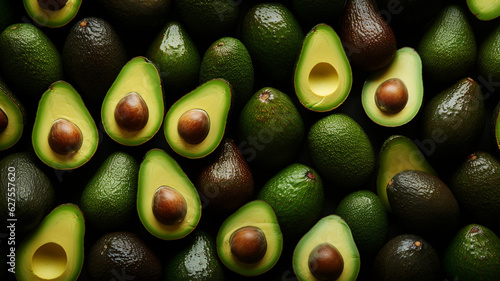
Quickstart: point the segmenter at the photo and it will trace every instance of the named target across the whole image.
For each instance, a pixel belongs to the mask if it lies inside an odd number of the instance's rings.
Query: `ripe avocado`
[[[441,265],[438,253],[431,244],[419,236],[411,234],[401,234],[393,238],[386,243],[376,256],[372,266],[373,278],[377,281],[398,281],[402,280],[413,281],[439,281],[443,280]]]
[[[300,240],[296,246],[293,253],[293,269],[299,281],[326,280],[355,281],[360,271],[360,256],[348,224],[340,217],[336,215],[329,215],[320,219]],[[319,245],[333,248],[337,255],[327,255],[328,258],[323,259],[316,257],[316,250]],[[336,268],[335,273],[340,274],[337,278],[326,275],[327,278],[323,279],[318,278],[318,274],[323,272],[321,269],[327,269],[332,267]],[[342,266],[335,266],[340,258],[344,261]]]
[[[32,143],[35,152],[42,162],[51,167],[59,170],[74,169],[84,165],[93,156],[97,149],[99,136],[95,122],[88,110],[79,94],[72,85],[64,81],[55,81],[42,96],[39,103],[32,134]]]
[[[63,280],[72,281],[77,280],[82,270],[84,258],[84,246],[85,226],[84,217],[77,205],[67,203],[60,205],[55,208],[44,218],[33,232],[23,239],[16,252],[16,265],[15,275],[18,281],[44,280]]]
[[[475,15],[476,18],[483,21],[487,21],[492,20],[500,16],[500,2],[493,0],[466,0],[467,5],[471,13]]]
[[[489,81],[500,81],[500,57],[496,54],[500,53],[500,25],[492,30],[483,41],[479,45],[477,61],[477,72],[482,76]]]
[[[341,40],[333,28],[325,24],[318,24],[309,31],[306,35],[295,67],[294,80],[295,91],[300,102],[307,108],[313,111],[323,112],[333,110],[342,104],[348,96],[350,92],[352,84],[352,72],[350,64],[343,47]]]
[[[173,158],[164,151],[160,149],[152,149],[147,152],[141,164],[139,169],[137,193],[137,209],[140,220],[146,229],[153,235],[164,240],[175,240],[184,237],[193,231],[196,227],[201,217],[201,202],[199,196],[195,187],[179,165]]]
[[[239,142],[239,146],[242,150],[243,155],[247,158],[251,165],[265,169],[278,170],[291,163],[296,156],[305,134],[305,128],[303,119],[301,115],[290,96],[275,88],[271,87],[264,87],[257,91],[250,99],[243,108],[239,115],[237,131]]]
[[[170,9],[172,0],[139,1],[135,0],[99,0],[97,1],[111,18],[117,23],[127,28],[140,29],[156,28],[163,24],[166,16]]]
[[[258,200],[254,200],[242,206],[227,218],[220,227],[216,240],[217,252],[219,257],[223,264],[231,270],[241,275],[248,276],[255,276],[260,275],[271,269],[277,262],[280,258],[283,247],[283,238],[276,215],[272,207],[264,201]]]
[[[220,79],[212,79],[193,90],[176,101],[170,108],[165,117],[164,126],[164,131],[166,139],[171,148],[178,154],[188,158],[201,158],[206,156],[216,149],[224,136],[228,114],[230,109],[232,93],[230,85],[224,80]]]
[[[83,0],[23,0],[24,7],[29,17],[33,19],[37,23],[43,26],[54,28],[61,27],[67,24],[75,17],[79,10]]]
[[[261,189],[256,199],[265,201],[273,207],[284,236],[290,238],[300,238],[309,229],[314,225],[320,217],[323,210],[324,193],[322,180],[316,171],[306,165],[295,163],[284,168],[268,180]]]
[[[370,74],[365,81],[362,91],[362,106],[368,117],[374,122],[380,125],[388,127],[394,127],[401,126],[409,122],[416,116],[420,109],[423,101],[423,90],[422,63],[419,55],[412,47],[403,47],[397,51],[394,58],[390,64],[385,67]],[[403,87],[397,84],[389,84],[389,88],[384,87],[386,81],[394,81],[389,79],[399,79],[402,83]],[[395,106],[399,107],[395,110],[390,110]]]
[[[101,111],[102,123],[107,134],[114,140],[122,144],[132,146],[140,145],[148,141],[160,130],[163,119],[164,111],[163,93],[161,83],[161,79],[157,69],[153,63],[144,57],[139,56],[132,59],[124,65],[122,69],[107,92],[102,103]]]
[[[26,118],[25,115],[26,113],[23,105],[5,84],[0,77],[0,151],[5,150],[15,145],[20,139],[23,133]]]

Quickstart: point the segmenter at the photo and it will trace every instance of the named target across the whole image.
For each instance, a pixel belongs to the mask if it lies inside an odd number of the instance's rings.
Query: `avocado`
[[[47,88],[55,81],[63,79],[63,67],[61,55],[59,51],[51,40],[40,28],[28,23],[16,23],[6,28],[0,35],[0,68],[7,83],[13,91],[23,93],[23,96],[17,96],[23,101],[31,101],[33,98],[38,99]],[[22,61],[26,63],[18,63]]]
[[[435,237],[447,234],[452,233],[458,225],[459,221],[459,208],[458,203],[454,195],[447,185],[438,177],[423,171],[415,170],[405,170],[396,174],[389,182],[387,186],[387,194],[393,215],[402,226],[410,232],[422,235],[432,234]]]
[[[216,242],[210,233],[205,230],[200,230],[195,231],[188,239],[185,243],[181,250],[166,261],[165,272],[165,281],[225,281],[225,274],[221,263],[217,255]]]
[[[82,0],[23,0],[24,7],[29,17],[34,20],[38,24],[48,27],[54,28],[61,27],[67,24],[75,17],[79,10],[82,2]]]
[[[146,55],[157,67],[161,77],[162,83],[167,95],[171,95],[176,97],[190,90],[198,85],[199,73],[200,72],[201,58],[199,51],[189,35],[185,30],[182,24],[176,21],[169,21],[162,29],[151,43],[147,50]]]
[[[360,271],[360,255],[348,225],[341,217],[332,214],[322,218],[300,239],[295,248],[293,254],[293,269],[299,281],[333,280],[346,281],[355,281]]]
[[[119,143],[130,146],[140,145],[151,139],[160,130],[163,119],[164,111],[163,93],[161,83],[161,79],[157,69],[153,63],[144,57],[139,56],[133,58],[125,64],[107,92],[102,103],[101,114],[103,126],[107,134],[114,140]]]
[[[228,217],[226,219],[220,227],[216,239],[217,253],[222,263],[231,270],[243,276],[255,276],[263,274],[272,268],[278,261],[281,255],[283,247],[283,238],[276,215],[272,207],[264,201],[260,200],[255,200],[245,204]]]
[[[485,106],[480,85],[476,81],[469,77],[461,79],[434,96],[424,105],[421,117],[421,130],[420,135],[422,139],[431,140],[434,144],[433,150],[430,155],[434,157],[457,155],[467,155],[469,150],[476,144],[483,130],[485,121]]]
[[[372,176],[375,166],[375,155],[372,143],[362,127],[349,115],[342,113],[333,113],[319,119],[313,123],[309,130],[308,137],[308,142],[309,154],[314,165],[318,170],[324,179],[337,186],[344,189],[349,189],[356,188],[367,182]]]
[[[146,229],[153,235],[164,240],[175,240],[184,237],[193,231],[196,227],[201,217],[201,201],[194,185],[176,161],[164,151],[160,149],[151,149],[146,154],[139,168],[137,194],[137,209],[140,220]]]
[[[5,150],[15,145],[20,139],[22,137],[25,125],[26,113],[24,106],[10,90],[0,77],[0,151]]]
[[[387,212],[391,212],[391,208],[387,196],[387,185],[392,178],[398,173],[405,170],[420,170],[434,175],[438,175],[435,170],[427,160],[425,156],[413,140],[403,135],[391,135],[383,142],[377,158],[376,175],[376,182],[377,194],[381,199]]]
[[[263,87],[254,94],[252,96],[243,108],[239,114],[238,125],[236,130],[239,142],[239,147],[249,163],[253,166],[271,170],[279,170],[291,163],[297,156],[299,152],[299,148],[305,135],[305,127],[303,119],[294,102],[290,96],[275,88],[271,87]]]
[[[322,214],[324,202],[324,194],[323,183],[318,173],[313,169],[303,164],[295,163],[284,168],[268,180],[263,186],[257,196],[257,199],[265,201],[273,207],[279,222],[284,237],[299,238],[316,223]]]
[[[163,24],[167,14],[170,10],[172,0],[139,1],[133,0],[97,0],[98,3],[114,22],[124,27],[139,30],[143,29],[144,30],[157,28]]]
[[[0,212],[0,217],[4,222],[8,220],[9,211],[14,210],[14,215],[17,220],[16,225],[16,230],[19,235],[29,232],[36,227],[47,213],[52,210],[55,199],[55,188],[48,176],[42,171],[36,158],[33,154],[27,151],[19,151],[0,158],[0,169],[2,172],[2,177],[0,177],[0,183],[3,188],[0,189],[0,206],[4,211]],[[15,192],[15,198],[11,192]],[[11,204],[14,199],[15,205]]]
[[[318,24],[309,31],[306,35],[295,67],[294,80],[295,91],[300,102],[307,108],[313,111],[323,112],[332,110],[338,107],[345,101],[349,94],[352,86],[352,72],[350,64],[343,47],[341,40],[333,28],[325,24]]]
[[[159,281],[162,277],[162,265],[155,252],[151,250],[147,244],[135,233],[127,231],[118,231],[104,234],[97,239],[91,246],[87,256],[86,266],[89,279],[95,281],[106,281],[133,277],[133,280],[140,281]]]
[[[452,3],[444,7],[436,16],[421,38],[416,49],[421,56],[424,75],[429,80],[445,84],[468,75],[468,73],[475,67],[477,53],[477,49],[475,36],[466,13],[461,6]]]
[[[65,280],[72,281],[77,280],[82,270],[84,258],[84,248],[85,226],[84,217],[77,205],[67,203],[58,206],[52,210],[28,236],[24,238],[16,251],[16,263],[15,275],[18,281],[44,280]]]
[[[215,150],[223,138],[226,126],[228,114],[230,109],[232,96],[231,87],[225,80],[217,78],[207,81],[179,99],[172,105],[165,116],[164,125],[164,133],[169,146],[177,153],[187,158],[203,158]]]
[[[254,81],[254,70],[252,60],[247,49],[239,39],[232,37],[224,37],[217,40],[206,50],[201,62],[199,83],[202,84],[212,79],[221,78],[227,81],[231,85],[233,94],[232,98],[233,110],[240,109],[244,106],[253,93]]]
[[[486,38],[480,43],[477,56],[477,72],[482,76],[489,81],[500,81],[500,58],[496,54],[500,53],[500,25],[494,29],[490,31]]]
[[[95,122],[88,110],[80,95],[71,84],[61,80],[54,82],[42,96],[39,102],[32,134],[32,142],[34,150],[38,157],[47,165],[53,168],[61,170],[75,169],[83,165],[91,159],[97,149],[99,136]]]
[[[349,226],[358,249],[362,255],[373,256],[378,252],[387,241],[389,230],[389,219],[381,200],[374,192],[364,189],[349,193],[338,203],[335,214],[343,218]]]
[[[97,17],[85,17],[74,24],[65,39],[62,51],[62,59],[65,73],[68,81],[74,85],[82,95],[86,99],[91,102],[100,104],[118,74],[127,61],[127,54],[122,40],[113,26],[107,20]]]
[[[241,21],[241,40],[248,50],[255,63],[256,71],[263,74],[270,82],[269,86],[276,87],[280,87],[287,84],[293,79],[293,70],[304,39],[304,34],[299,23],[292,12],[284,4],[273,2],[268,3],[257,3],[250,7],[244,14]]]
[[[394,58],[390,64],[383,68],[369,74],[363,85],[362,94],[362,105],[365,112],[372,121],[382,126],[391,127],[401,126],[411,121],[418,113],[422,105],[424,92],[422,72],[422,63],[419,55],[412,47],[404,47],[397,50]]]
[[[467,5],[471,13],[475,15],[476,18],[483,21],[489,21],[494,19],[500,16],[500,2],[493,0],[466,0]]]
[[[215,159],[209,164],[202,169],[198,176],[196,186],[201,196],[207,203],[206,208],[219,213],[231,213],[246,203],[252,198],[254,191],[254,181],[251,169],[239,150],[237,145],[232,139],[226,138],[222,143]]]
[[[352,64],[364,71],[373,71],[381,68],[389,64],[393,59],[397,50],[397,42],[396,37],[391,27],[386,21],[375,5],[374,0],[347,0],[342,17],[341,25],[339,34],[343,44],[346,46],[347,54]]]
[[[449,186],[461,207],[463,207],[465,213],[469,214],[475,221],[495,230],[500,230],[500,222],[497,217],[500,217],[500,208],[497,206],[500,201],[500,194],[499,190],[500,182],[500,162],[496,157],[489,153],[484,151],[475,151],[468,156],[456,169],[452,174]]]
[[[109,231],[116,230],[127,225],[130,221],[133,214],[136,214],[137,190],[137,186],[139,165],[135,159],[129,154],[121,151],[116,151],[109,155],[90,179],[83,190],[80,200],[80,207],[86,219],[86,223],[94,229],[102,231]]]
[[[442,260],[445,273],[450,280],[500,280],[500,239],[495,232],[484,226],[477,224],[469,224],[459,229],[452,238],[445,250]]]
[[[396,236],[389,240],[377,254],[374,260],[372,267],[373,280],[378,281],[397,281],[401,280],[416,281],[439,281],[443,280],[442,271],[439,254],[431,244],[418,235],[410,234],[402,234]]]
[[[307,28],[313,26],[318,23],[324,23],[332,25],[336,25],[342,16],[343,10],[344,10],[345,0],[292,0],[292,7],[294,13],[295,13],[301,24]]]

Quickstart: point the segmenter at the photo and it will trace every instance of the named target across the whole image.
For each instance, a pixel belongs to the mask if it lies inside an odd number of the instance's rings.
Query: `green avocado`
[[[320,219],[300,240],[296,246],[293,253],[293,269],[299,281],[335,280],[340,281],[356,281],[360,270],[360,256],[348,224],[340,217],[336,215],[329,215]]]
[[[37,23],[43,26],[54,28],[61,27],[67,24],[75,17],[79,10],[83,0],[23,0],[24,7],[30,18],[31,18]]]
[[[477,56],[477,71],[482,77],[488,81],[500,81],[500,57],[496,54],[500,53],[500,25],[492,30],[490,32],[482,42],[480,43]]]
[[[141,164],[139,169],[137,193],[137,210],[139,218],[146,229],[154,236],[164,240],[175,240],[185,237],[195,229],[201,217],[201,202],[199,196],[195,187],[179,165],[173,158],[164,151],[160,149],[153,149],[148,151]]]
[[[28,235],[21,243],[16,251],[16,264],[15,277],[20,281],[44,280],[65,281],[72,281],[77,280],[82,270],[84,258],[84,248],[85,226],[84,217],[77,205],[67,203],[60,205],[53,209],[40,223],[35,230]]]
[[[241,275],[248,276],[256,276],[264,273],[273,268],[280,258],[283,247],[283,238],[277,218],[273,209],[266,201],[256,200],[245,204],[228,217],[226,219],[221,226],[217,235],[216,241],[217,251],[219,257],[223,264],[231,270]]]
[[[26,113],[23,105],[11,91],[7,87],[0,77],[0,151],[5,150],[15,145],[20,139],[23,133],[25,124],[25,115]]]
[[[371,120],[380,125],[388,127],[394,127],[401,126],[411,121],[417,114],[422,106],[424,89],[423,87],[422,64],[419,54],[412,47],[404,47],[397,50],[394,58],[390,64],[385,67],[370,74],[365,81],[362,91],[362,105],[365,112]]]
[[[493,0],[466,0],[467,5],[471,13],[478,19],[484,21],[489,21],[494,19],[500,16],[500,2]]]
[[[171,106],[165,117],[164,124],[164,133],[167,141],[171,148],[177,153],[187,158],[202,158],[213,152],[218,146],[224,135],[232,97],[231,87],[225,80],[217,78],[207,81],[179,99]]]
[[[352,86],[352,72],[350,64],[340,39],[336,32],[329,25],[323,24],[318,24],[309,31],[306,35],[295,67],[294,80],[295,91],[300,102],[307,108],[313,111],[323,112],[332,110],[338,107],[345,101],[349,94]]]
[[[101,111],[101,115],[103,126],[107,134],[114,140],[119,143],[130,146],[140,145],[151,139],[160,130],[163,119],[164,111],[163,93],[161,83],[161,79],[157,69],[153,63],[144,57],[139,56],[132,59],[124,65],[122,69],[109,89],[102,103]]]

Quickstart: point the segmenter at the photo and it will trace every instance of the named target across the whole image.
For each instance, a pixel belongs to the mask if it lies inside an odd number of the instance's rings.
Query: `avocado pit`
[[[310,271],[313,276],[319,280],[335,280],[339,278],[343,271],[344,267],[344,263],[343,258],[337,248],[330,244],[325,242],[318,245],[312,250],[309,256],[308,261],[308,266]]]
[[[186,142],[190,144],[199,144],[205,139],[209,132],[210,128],[210,121],[208,113],[202,109],[196,109],[189,110],[182,114],[178,121],[178,133],[181,138]]]
[[[115,109],[114,115],[116,122],[121,129],[131,132],[138,131],[145,127],[148,121],[149,113],[147,105],[143,98],[139,94],[135,92],[131,92],[124,96],[118,103]]]
[[[4,132],[8,124],[8,118],[5,112],[1,109],[0,110],[0,134]]]
[[[180,192],[171,187],[165,186],[160,186],[156,191],[153,198],[153,213],[156,219],[161,223],[165,225],[174,225],[179,223],[184,220],[187,212],[187,204],[184,198]]]
[[[52,125],[49,133],[48,140],[49,145],[53,151],[61,155],[66,155],[74,153],[80,149],[83,143],[83,138],[82,133],[80,129],[77,125],[72,122],[65,119],[57,119]]]
[[[257,262],[261,260],[264,256],[267,250],[267,241],[266,237],[264,233],[260,228],[253,226],[245,226],[238,229],[231,234],[229,241],[231,252],[238,261],[249,264]]]
[[[68,1],[69,0],[38,0],[38,3],[41,8],[45,10],[56,11],[60,10],[65,7]]]
[[[389,114],[394,114],[400,112],[406,105],[408,101],[408,92],[407,88],[405,84],[401,79],[397,78],[390,78],[385,81],[378,86],[375,93],[375,102],[378,108],[382,111]]]

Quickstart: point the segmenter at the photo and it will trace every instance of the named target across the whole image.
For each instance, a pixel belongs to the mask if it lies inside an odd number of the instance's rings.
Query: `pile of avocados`
[[[496,0],[238,0],[26,0],[0,2],[0,219],[5,226],[0,232],[0,280],[107,281],[111,280],[184,281],[262,280],[489,281],[500,281],[500,2]]]

